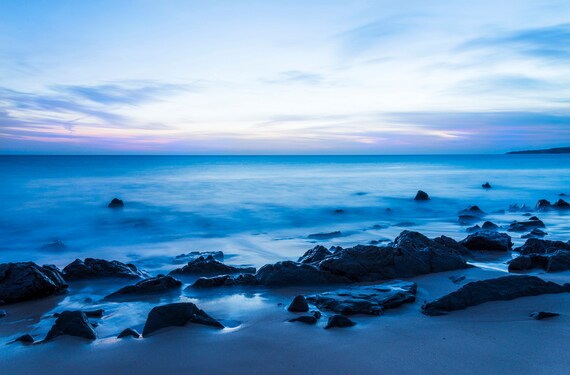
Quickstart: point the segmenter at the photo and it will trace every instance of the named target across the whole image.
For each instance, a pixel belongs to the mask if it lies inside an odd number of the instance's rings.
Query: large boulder
[[[70,281],[98,278],[116,278],[143,279],[149,277],[147,273],[138,269],[134,264],[126,264],[115,260],[110,261],[99,259],[87,258],[84,260],[76,259],[75,261],[66,266],[63,270],[65,280]]]
[[[230,275],[224,275],[212,277],[202,277],[198,279],[192,284],[191,288],[201,288],[222,287],[227,286],[225,287],[246,286],[254,286],[258,284],[258,281],[255,275],[251,274],[241,274],[236,276]]]
[[[5,304],[45,297],[61,293],[66,291],[67,286],[60,272],[53,268],[44,266],[39,266],[32,262],[20,262],[18,263],[6,263],[0,264],[0,304],[5,303]]]
[[[80,337],[92,340],[96,339],[96,334],[85,313],[81,311],[64,311],[59,316],[45,338],[46,342],[60,335],[67,335]]]
[[[534,296],[544,294],[570,292],[570,284],[561,285],[551,282],[545,281],[535,276],[519,275],[512,275],[493,279],[471,282],[457,290],[440,298],[430,302],[426,302],[422,307],[422,312],[427,315],[431,316],[444,314],[451,311],[465,309],[469,307],[492,301],[505,301],[527,296]]]
[[[508,251],[512,245],[511,237],[504,233],[500,233],[494,230],[482,230],[468,236],[459,243],[471,250],[484,251]]]
[[[509,272],[525,271],[537,268],[543,269],[547,272],[557,272],[570,270],[570,251],[564,250],[559,250],[553,253],[541,254],[534,254],[522,255],[510,261],[508,268]]]
[[[323,310],[329,310],[339,314],[348,315],[358,314],[379,315],[386,309],[394,308],[406,303],[414,302],[417,289],[416,283],[405,281],[394,281],[377,285],[356,287],[328,292],[321,293],[307,297],[308,301]]]
[[[173,275],[221,275],[239,273],[255,273],[256,269],[253,267],[238,267],[227,265],[217,260],[211,255],[205,257],[201,256],[187,263],[184,267],[175,269],[168,274]]]
[[[317,266],[289,261],[283,261],[272,264],[266,265],[260,268],[256,275],[260,285],[275,287],[297,285],[311,285],[335,283],[345,283],[351,281],[344,276],[321,270]]]
[[[157,294],[171,292],[181,288],[182,282],[170,276],[159,275],[159,276],[143,280],[133,285],[126,286],[113,293],[106,296],[105,299],[117,299],[142,296],[152,294]]]
[[[299,263],[317,263],[321,261],[328,256],[332,255],[332,252],[325,247],[320,245],[318,245],[313,248],[305,252],[298,260]]]
[[[189,323],[199,324],[219,328],[225,328],[222,324],[197,307],[195,304],[187,302],[185,303],[174,303],[155,307],[150,311],[143,329],[143,337],[146,337],[160,329],[172,326],[183,326]]]
[[[513,251],[521,253],[522,255],[535,254],[544,254],[553,253],[559,250],[565,250],[570,251],[570,243],[559,241],[545,240],[534,238],[529,238],[523,245],[514,249]]]

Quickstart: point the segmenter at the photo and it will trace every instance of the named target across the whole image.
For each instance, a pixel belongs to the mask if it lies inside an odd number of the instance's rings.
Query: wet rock
[[[187,263],[196,259],[200,257],[205,257],[211,256],[218,261],[223,262],[224,258],[224,253],[221,251],[215,251],[201,252],[196,251],[188,253],[179,255],[174,258],[173,263],[176,264],[182,264]]]
[[[549,234],[537,228],[534,228],[532,231],[525,235],[524,235],[520,237],[524,239],[533,238],[541,238]]]
[[[561,314],[549,312],[544,312],[540,311],[542,312],[534,312],[529,315],[531,317],[536,320],[542,320],[544,319],[556,317],[560,315]]]
[[[313,316],[317,319],[320,319],[322,317],[322,313],[320,311],[314,310],[316,311],[312,311]]]
[[[542,199],[538,201],[535,207],[536,210],[539,211],[547,211],[553,208],[552,207],[551,203],[548,200],[544,199]]]
[[[376,315],[382,314],[384,310],[397,307],[405,303],[409,303],[414,302],[417,289],[417,285],[413,282],[401,281],[395,281],[377,285],[356,287],[321,293],[307,297],[307,300],[322,310],[326,310],[345,315],[361,314]]]
[[[453,275],[448,278],[455,284],[459,284],[466,279],[466,276],[464,275]]]
[[[96,339],[96,335],[84,312],[80,311],[63,311],[60,315],[44,340],[48,341],[60,335],[67,335],[80,337],[92,340]]]
[[[511,275],[493,279],[471,282],[457,290],[440,298],[430,302],[426,302],[422,307],[422,313],[432,316],[441,315],[456,310],[461,310],[473,306],[492,301],[505,301],[527,296],[534,296],[544,294],[559,293],[570,292],[570,284],[560,285],[552,282],[548,282],[534,276],[520,275],[515,276]]]
[[[470,250],[485,251],[508,251],[512,245],[511,237],[507,234],[489,230],[482,230],[470,235],[459,243]]]
[[[547,272],[557,272],[570,270],[570,251],[563,250],[559,250],[553,253],[543,254],[534,254],[522,255],[511,260],[508,267],[509,272],[525,271],[537,268],[543,269]]]
[[[86,316],[92,318],[100,318],[103,316],[104,312],[104,310],[102,309],[96,309],[98,310],[83,311]]]
[[[482,184],[482,188],[486,189],[490,189],[493,187],[488,183],[490,182],[485,182],[487,183]]]
[[[141,279],[149,277],[147,273],[138,269],[134,264],[127,264],[117,261],[110,261],[99,259],[87,258],[84,260],[76,259],[75,261],[66,266],[63,270],[65,280],[70,281],[98,278],[118,278]]]
[[[513,213],[520,212],[525,212],[527,213],[533,211],[533,209],[525,204],[524,203],[521,207],[517,204],[511,204],[509,207],[508,211]]]
[[[326,327],[325,325],[325,329],[336,328],[342,328],[354,326],[356,323],[351,320],[348,318],[342,315],[333,315],[333,316],[329,318]]]
[[[228,275],[224,275],[212,277],[202,277],[195,281],[191,288],[210,288],[214,287],[247,286],[254,286],[258,284],[258,281],[255,275],[251,274],[241,274],[236,276]]]
[[[570,204],[562,199],[559,199],[555,204],[554,202],[553,208],[561,210],[566,210],[570,209]]]
[[[181,288],[182,282],[170,276],[159,275],[159,276],[143,280],[133,285],[126,286],[107,296],[103,299],[120,299],[126,297],[133,297],[170,292]]]
[[[259,284],[272,287],[298,285],[312,285],[349,282],[350,280],[343,276],[320,270],[317,266],[289,261],[283,261],[261,267],[256,275],[258,280]]]
[[[146,337],[160,329],[172,326],[183,326],[189,323],[199,324],[219,328],[225,328],[222,324],[207,314],[192,303],[187,302],[185,303],[175,303],[154,307],[150,312],[147,318],[143,331],[143,337]]]
[[[7,314],[6,310],[0,310],[0,318],[3,318],[7,316]]]
[[[20,342],[27,345],[33,344],[35,341],[34,337],[32,335],[28,334],[25,334],[15,339],[14,342]]]
[[[66,291],[67,286],[60,273],[48,267],[38,265],[32,262],[20,262],[18,263],[6,263],[0,264],[0,302],[6,304],[45,297],[62,293]]]
[[[307,301],[304,296],[300,295],[297,295],[288,307],[288,311],[295,312],[305,312],[309,311],[309,307]]]
[[[521,253],[522,255],[535,254],[544,254],[553,253],[559,250],[565,250],[570,251],[570,243],[559,241],[546,240],[533,238],[528,238],[524,245],[516,248],[513,251]]]
[[[117,209],[125,208],[124,207],[124,202],[121,200],[117,198],[113,198],[111,202],[108,204],[108,208]]]
[[[318,245],[304,253],[298,260],[299,263],[317,263],[321,261],[328,256],[332,255],[332,252],[327,249],[326,247]]]
[[[318,320],[315,316],[309,315],[305,315],[307,316],[302,316],[294,318],[289,320],[289,322],[301,322],[307,324],[316,324]]]
[[[531,218],[527,221],[516,221],[510,224],[507,230],[513,232],[526,232],[535,228],[545,228],[545,227],[544,223],[540,220]]]
[[[528,215],[530,216],[529,219],[529,220],[536,221],[541,220],[536,216],[532,216]]]
[[[421,190],[419,190],[416,195],[414,199],[414,200],[419,201],[425,201],[430,200],[430,199],[429,195],[425,192]]]
[[[341,235],[343,234],[339,231],[333,231],[335,232],[325,233],[319,233],[311,234],[307,237],[310,239],[325,240],[343,236]]]
[[[485,230],[495,231],[499,229],[499,226],[489,221],[485,221],[482,226],[482,229]]]
[[[52,242],[47,244],[42,245],[41,249],[42,248],[44,250],[62,250],[66,248],[66,245],[63,243],[64,242],[58,239],[57,239]]]
[[[169,275],[222,275],[238,273],[255,273],[256,269],[253,267],[239,267],[227,265],[218,261],[212,256],[208,256],[206,257],[200,256],[183,267],[174,270],[169,273]]]
[[[116,337],[119,338],[125,338],[127,337],[140,338],[140,334],[135,330],[131,328],[126,328]]]
[[[473,217],[480,218],[486,215],[487,214],[478,207],[479,206],[473,205],[466,209],[459,211],[458,215],[463,216],[468,216]]]
[[[466,232],[469,233],[475,233],[483,229],[478,225],[476,225],[471,227],[470,227],[466,229]]]

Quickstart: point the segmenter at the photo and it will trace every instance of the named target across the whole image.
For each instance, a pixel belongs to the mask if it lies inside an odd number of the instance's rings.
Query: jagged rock
[[[570,270],[570,251],[564,250],[559,250],[553,253],[543,254],[537,254],[533,253],[526,255],[522,255],[511,260],[508,267],[509,272],[524,271],[536,268],[540,268],[548,272],[556,272]]]
[[[326,247],[318,245],[304,253],[298,260],[299,263],[317,263],[321,261],[328,256],[333,254]]]
[[[551,209],[552,207],[551,203],[547,200],[546,199],[542,199],[538,201],[535,207],[536,210],[539,211],[547,211]]]
[[[325,240],[343,236],[341,235],[343,234],[339,231],[333,231],[335,232],[325,233],[319,233],[311,234],[307,237],[310,239]]]
[[[444,314],[451,311],[465,309],[469,307],[492,301],[505,301],[527,296],[534,296],[544,294],[570,292],[570,284],[560,285],[552,282],[548,282],[534,276],[520,275],[515,276],[511,275],[493,279],[471,282],[457,290],[440,298],[430,302],[426,302],[422,307],[422,312],[427,315],[431,316]]]
[[[317,266],[289,261],[283,261],[272,264],[266,265],[260,268],[256,275],[259,284],[272,287],[298,285],[311,285],[335,283],[345,283],[351,281],[343,276],[320,270]]]
[[[307,324],[316,324],[318,320],[315,316],[307,315],[306,316],[302,316],[294,318],[289,320],[289,322],[301,322]]]
[[[67,286],[60,273],[46,266],[39,266],[32,262],[20,262],[18,263],[6,263],[0,264],[0,302],[5,304],[40,298],[58,294],[66,291]]]
[[[558,209],[560,209],[565,210],[570,209],[570,204],[562,199],[559,199],[555,204],[554,202],[553,208]]]
[[[64,242],[58,239],[57,239],[52,242],[47,244],[42,245],[41,249],[42,248],[44,250],[62,250],[66,248],[66,245],[63,243]]]
[[[354,326],[356,323],[351,320],[348,318],[342,315],[334,315],[331,317],[329,317],[327,324],[324,329],[337,328],[342,328]]]
[[[146,337],[160,329],[172,326],[183,326],[189,323],[199,324],[219,328],[224,328],[224,326],[219,322],[211,317],[192,303],[187,302],[185,303],[175,303],[154,307],[150,312],[147,318],[143,331],[143,337]]]
[[[525,235],[524,235],[520,237],[524,239],[535,238],[541,238],[549,234],[537,228],[534,228],[532,231]]]
[[[125,338],[127,337],[140,338],[140,334],[135,330],[131,328],[126,328],[116,337],[119,338]]]
[[[288,311],[295,312],[305,312],[309,311],[309,307],[307,301],[304,296],[301,295],[297,295],[288,307]]]
[[[215,251],[201,252],[195,251],[189,253],[177,255],[172,262],[175,264],[180,264],[187,263],[196,259],[200,257],[206,257],[211,256],[218,261],[223,262],[224,258],[224,253],[221,251]]]
[[[430,199],[429,195],[425,192],[421,190],[419,190],[416,195],[414,199],[414,200],[419,201],[425,201],[430,200]]]
[[[26,345],[33,344],[35,341],[34,337],[32,335],[28,334],[25,334],[15,339],[14,342],[20,342]]]
[[[527,221],[524,221],[520,222],[516,221],[510,224],[507,230],[509,231],[516,232],[526,232],[532,229],[537,228],[545,228],[544,224],[541,220],[537,219],[539,218],[533,219],[532,218]]]
[[[184,267],[176,269],[170,272],[169,275],[222,275],[238,273],[255,273],[256,271],[255,267],[240,267],[230,266],[220,262],[210,255],[206,257],[201,256],[189,262]]]
[[[570,251],[570,243],[567,243],[560,241],[545,240],[533,238],[529,238],[524,245],[516,248],[513,251],[521,253],[522,255],[535,254],[544,254],[553,253],[559,250],[565,250]]]
[[[6,310],[0,310],[0,318],[3,318],[7,316],[7,314]]]
[[[549,312],[544,312],[540,311],[542,312],[534,312],[529,315],[531,317],[536,320],[540,320],[550,318],[559,316],[561,314]]]
[[[313,316],[317,319],[320,319],[322,317],[322,313],[320,311],[316,310],[314,311],[312,311]]]
[[[255,275],[251,274],[241,274],[236,276],[228,275],[224,275],[212,277],[202,277],[195,281],[191,288],[209,288],[213,287],[234,286],[254,286],[258,284],[258,281]]]
[[[470,235],[459,243],[470,250],[485,251],[508,251],[512,245],[511,237],[507,234],[489,230],[482,230]]]
[[[467,209],[462,210],[457,213],[461,216],[469,216],[473,217],[480,218],[486,215],[487,214],[478,207],[479,206],[474,205],[472,206],[471,206]]]
[[[532,208],[523,203],[522,207],[517,204],[511,204],[509,207],[508,211],[511,212],[525,212],[527,213],[532,211]]]
[[[86,279],[101,278],[118,278],[141,279],[149,277],[147,273],[138,269],[134,264],[127,264],[117,261],[110,261],[99,259],[87,258],[83,261],[78,259],[66,266],[63,270],[65,280],[70,281],[74,281]]]
[[[107,296],[103,299],[118,299],[126,297],[132,297],[170,292],[181,288],[182,282],[170,276],[159,275],[159,276],[143,280],[133,285],[126,286]]]
[[[466,232],[469,233],[475,233],[483,229],[478,225],[476,225],[471,227],[470,227],[466,229]]]
[[[484,230],[488,230],[495,231],[499,229],[499,226],[489,221],[485,221],[482,226],[483,231]]]
[[[108,208],[117,209],[124,208],[124,202],[121,200],[117,198],[113,198],[111,202],[108,204]]]
[[[397,307],[405,303],[409,303],[414,302],[417,289],[417,285],[413,282],[401,281],[394,281],[377,285],[357,287],[322,293],[307,297],[307,300],[322,310],[328,310],[345,315],[361,314],[376,315],[382,314],[384,310]]]
[[[86,338],[92,340],[96,339],[96,335],[84,312],[80,311],[63,311],[60,315],[45,338],[46,342],[60,335],[68,335]]]
[[[488,183],[490,182],[485,182],[487,183],[482,184],[482,188],[486,189],[490,189],[493,187]]]

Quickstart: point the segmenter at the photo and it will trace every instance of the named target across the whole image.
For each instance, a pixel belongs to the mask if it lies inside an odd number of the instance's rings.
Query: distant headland
[[[534,150],[516,151],[509,152],[506,154],[565,154],[570,153],[570,147],[562,147],[558,148],[554,148],[538,150]]]

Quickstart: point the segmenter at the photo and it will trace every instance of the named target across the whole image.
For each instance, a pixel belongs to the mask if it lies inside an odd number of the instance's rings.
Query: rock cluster
[[[72,281],[97,278],[118,278],[141,279],[149,277],[147,273],[138,269],[134,264],[126,264],[115,260],[111,261],[101,259],[87,258],[84,260],[76,259],[75,261],[66,266],[63,270],[63,275],[66,281]]]
[[[253,267],[239,267],[227,265],[217,260],[211,255],[205,257],[201,256],[187,263],[184,267],[175,269],[168,274],[173,275],[216,275],[240,273],[255,273],[257,270]]]
[[[58,270],[48,266],[39,266],[32,262],[20,262],[18,263],[6,263],[0,264],[0,303],[11,303],[40,298],[58,294],[66,291],[67,285]]]

